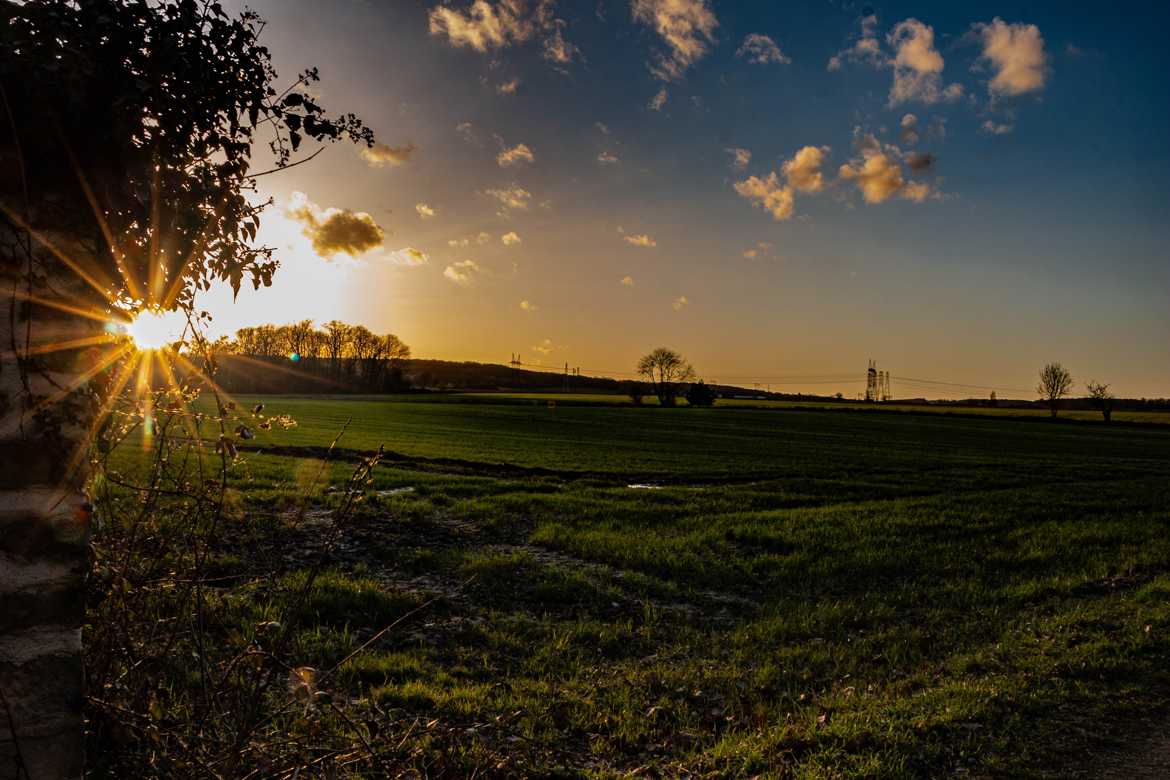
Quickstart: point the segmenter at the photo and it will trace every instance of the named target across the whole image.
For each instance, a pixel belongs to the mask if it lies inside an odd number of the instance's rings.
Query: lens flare
[[[180,311],[165,311],[157,309],[142,309],[125,328],[138,350],[159,350],[180,340],[187,324],[185,316]]]

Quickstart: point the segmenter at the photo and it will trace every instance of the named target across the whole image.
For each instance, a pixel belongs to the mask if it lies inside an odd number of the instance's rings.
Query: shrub
[[[709,407],[713,405],[717,397],[717,393],[714,388],[710,387],[700,380],[690,386],[685,396],[689,404],[693,406]]]

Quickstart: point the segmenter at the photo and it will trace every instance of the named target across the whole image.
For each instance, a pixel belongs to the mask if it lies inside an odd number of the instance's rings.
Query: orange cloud
[[[637,235],[627,235],[623,236],[623,240],[632,245],[635,246],[647,248],[652,248],[657,246],[656,241],[646,234],[639,234]]]
[[[382,245],[385,233],[369,213],[333,208],[323,210],[309,201],[304,193],[293,192],[287,212],[291,218],[301,223],[303,233],[311,242],[315,251],[325,259],[341,253],[356,256]]]
[[[393,147],[380,143],[376,143],[371,147],[362,148],[360,154],[371,167],[381,167],[385,165],[399,166],[407,162],[416,150],[416,146],[412,143],[397,147]]]

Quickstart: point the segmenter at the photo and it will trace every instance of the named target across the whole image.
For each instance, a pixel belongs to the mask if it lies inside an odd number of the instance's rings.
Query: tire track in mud
[[[755,613],[763,606],[760,601],[741,595],[708,588],[690,587],[675,598],[650,594],[636,589],[627,579],[640,573],[527,542],[506,542],[490,540],[474,522],[437,514],[426,519],[426,525],[441,532],[441,538],[426,534],[428,529],[416,528],[410,531],[387,515],[342,527],[331,550],[325,550],[325,541],[333,527],[332,510],[314,507],[302,513],[295,526],[299,538],[292,561],[299,565],[307,565],[327,554],[331,564],[353,565],[364,564],[370,576],[385,586],[418,594],[429,598],[440,596],[454,607],[470,608],[474,605],[467,591],[467,582],[450,572],[411,573],[396,565],[380,553],[393,548],[448,549],[525,556],[542,567],[559,568],[578,574],[600,590],[617,587],[628,609],[648,605],[663,612],[701,623],[733,623]],[[392,523],[394,531],[383,530]]]

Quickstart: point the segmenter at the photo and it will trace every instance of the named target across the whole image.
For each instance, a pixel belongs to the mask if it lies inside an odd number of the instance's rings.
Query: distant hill
[[[629,381],[605,377],[567,375],[554,370],[540,370],[489,363],[424,359],[408,359],[389,362],[381,361],[373,368],[342,360],[340,367],[323,358],[305,358],[295,362],[283,358],[251,357],[226,354],[220,356],[216,382],[228,392],[267,394],[351,394],[467,391],[494,391],[557,392],[567,389],[571,392],[624,393]],[[856,399],[821,395],[772,392],[729,385],[712,385],[722,397],[825,403],[856,403]],[[954,400],[930,400],[923,398],[892,399],[891,404],[969,407],[987,407],[992,405],[986,397]],[[1170,399],[1124,399],[1114,400],[1115,410],[1169,410]],[[995,405],[1004,408],[1044,408],[1044,403],[1036,400],[1000,398]],[[1088,398],[1068,398],[1060,405],[1066,409],[1092,409]]]
[[[467,361],[451,361],[424,359],[407,359],[381,365],[381,371],[369,372],[347,360],[339,366],[323,358],[304,358],[294,362],[284,358],[244,356],[225,354],[219,357],[216,381],[224,390],[234,393],[355,394],[360,393],[518,390],[532,392],[555,392],[560,391],[622,393],[629,381],[603,377],[567,375],[560,372]],[[773,393],[727,385],[713,385],[720,394],[738,397],[783,400],[836,400],[829,397]]]

